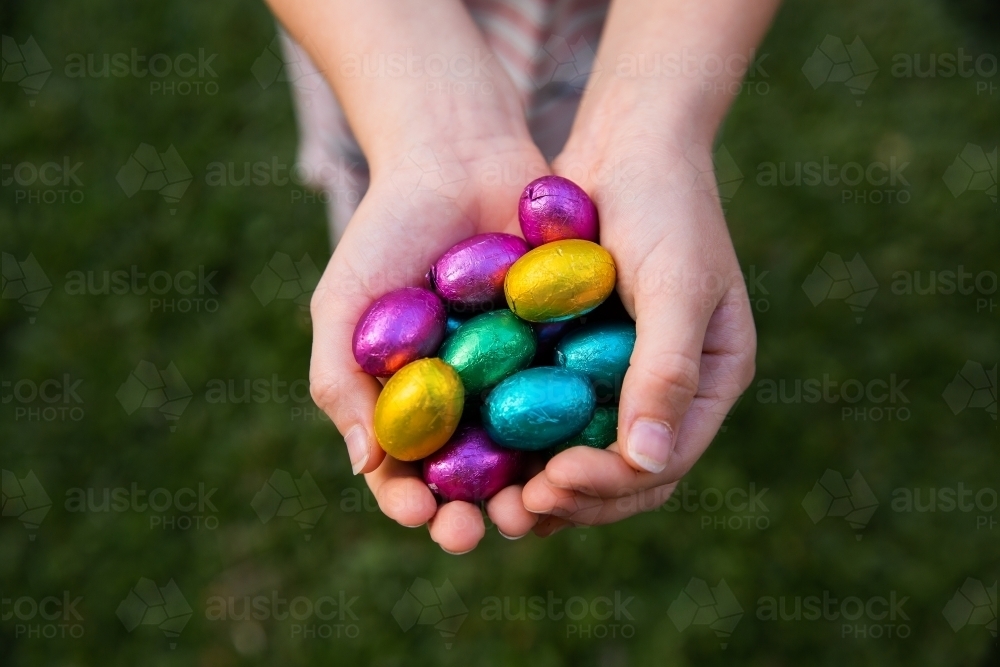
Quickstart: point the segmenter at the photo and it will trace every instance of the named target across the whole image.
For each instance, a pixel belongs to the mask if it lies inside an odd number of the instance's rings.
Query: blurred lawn
[[[756,308],[760,343],[757,379],[688,481],[688,501],[614,525],[509,543],[491,529],[477,552],[457,559],[441,552],[422,529],[407,530],[382,517],[351,472],[337,432],[302,398],[311,342],[308,315],[290,298],[260,299],[251,287],[277,252],[323,266],[328,256],[324,206],[293,185],[211,186],[205,176],[212,162],[295,162],[295,126],[286,83],[258,82],[251,69],[275,35],[273,21],[260,3],[3,2],[3,33],[20,46],[33,36],[53,70],[36,96],[11,81],[2,83],[0,249],[21,263],[31,253],[53,287],[36,313],[12,298],[0,300],[5,517],[0,522],[1,660],[4,665],[238,665],[242,664],[547,665],[996,665],[996,582],[1000,569],[996,418],[997,294],[904,294],[896,272],[966,271],[997,283],[997,203],[975,188],[955,196],[942,177],[968,143],[993,152],[993,187],[998,138],[997,13],[991,2],[788,2],[762,48],[764,71],[739,98],[719,140],[733,160],[717,162],[721,180],[730,182],[727,215]],[[130,54],[217,54],[203,77],[163,79],[214,84],[195,92],[151,90],[152,77],[67,77],[66,64],[78,54]],[[905,184],[842,186],[768,186],[761,176],[769,163],[906,161]],[[132,271],[211,274],[210,289],[185,313],[182,294],[100,294],[68,293],[71,272]],[[903,599],[904,618],[762,621],[766,598],[824,596]],[[880,69],[861,96],[832,81],[813,89],[801,68],[828,33],[850,44],[858,35]],[[836,299],[812,305],[801,285],[828,251],[850,261],[858,252],[879,288],[860,315]],[[115,177],[142,142],[163,153],[173,145],[194,179],[177,203],[143,190],[127,198]],[[391,612],[417,578],[452,586],[469,613],[453,638],[422,622],[404,631]],[[132,489],[216,489],[208,505],[188,511],[72,511],[74,494]],[[331,619],[212,620],[213,600],[259,596],[356,601]],[[866,385],[893,377],[905,386],[895,403],[766,402],[769,383],[823,380]],[[118,606],[143,577],[178,588],[193,613],[178,637],[168,637],[154,624],[125,629],[140,617]],[[828,469],[849,479],[857,470],[879,505],[854,528],[838,515],[813,522],[801,504],[824,494],[813,487]],[[123,408],[137,393],[119,388],[144,359],[162,371],[173,362],[192,394],[173,421],[155,407]],[[523,597],[631,600],[617,617],[580,619],[492,620],[495,595],[515,614]],[[312,528],[273,513],[260,491],[275,470],[310,475],[322,497],[302,504],[326,507]],[[993,54],[992,76],[895,77],[894,54],[955,54]],[[993,370],[992,417],[980,406],[953,412],[942,395],[969,359]],[[906,511],[904,490],[958,489],[973,489],[972,510]],[[53,505],[35,530],[19,521],[13,482],[33,472]],[[993,588],[993,601],[966,627],[959,606],[946,607],[969,577]],[[65,183],[20,185],[16,164],[83,163]],[[763,494],[763,507],[708,509],[692,502],[752,487]],[[67,618],[31,617],[31,604],[63,595],[83,598]],[[699,583],[715,588],[715,603],[692,617]],[[730,634],[712,631],[713,615],[741,616]],[[30,393],[50,378],[59,383],[55,404]],[[739,608],[724,604],[723,587],[730,589]],[[236,402],[255,381],[262,392]],[[14,62],[4,37],[5,69]]]

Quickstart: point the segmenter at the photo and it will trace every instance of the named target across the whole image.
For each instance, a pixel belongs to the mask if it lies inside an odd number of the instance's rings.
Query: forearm
[[[613,0],[597,55],[601,74],[591,79],[580,107],[566,152],[577,154],[603,150],[602,144],[617,137],[639,135],[641,140],[665,138],[710,144],[748,69],[762,57],[754,50],[767,29],[780,0]]]
[[[444,137],[462,160],[462,150],[474,151],[476,143],[492,140],[498,135],[530,140],[524,127],[523,110],[512,84],[459,0],[268,0],[278,19],[311,56],[329,81],[375,175],[385,160],[407,147],[423,143],[440,143]]]

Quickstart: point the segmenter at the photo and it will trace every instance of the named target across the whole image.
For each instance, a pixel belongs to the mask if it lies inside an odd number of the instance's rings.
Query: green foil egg
[[[580,434],[561,445],[557,446],[557,451],[561,451],[574,446],[585,446],[602,449],[607,447],[617,440],[618,419],[619,413],[618,408],[608,407],[597,407],[592,419]]]
[[[461,325],[446,341],[439,353],[440,358],[454,368],[462,382],[467,396],[474,396],[493,386],[529,365],[536,351],[536,340],[531,326],[508,310],[498,310],[473,317]]]
[[[636,329],[634,323],[611,322],[589,325],[569,333],[555,346],[555,362],[558,366],[578,371],[586,375],[594,386],[598,404],[617,402],[620,396],[622,384],[636,340]]]
[[[507,447],[526,450],[541,450],[564,442],[580,433],[592,419],[596,401],[593,388],[585,375],[571,370],[555,367],[535,367],[516,373],[499,384],[488,395],[481,411],[484,427],[495,442]]]

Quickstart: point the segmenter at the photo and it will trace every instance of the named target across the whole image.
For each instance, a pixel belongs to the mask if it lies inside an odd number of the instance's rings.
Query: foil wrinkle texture
[[[542,449],[564,442],[581,432],[592,419],[596,403],[594,391],[587,377],[575,371],[556,367],[535,367],[516,373],[499,384],[488,395],[481,411],[484,426],[491,437],[501,445],[518,449],[535,450]]]
[[[358,321],[352,339],[352,347],[355,359],[365,372],[380,377],[389,377],[410,362],[433,355],[440,346],[444,336],[446,321],[446,313],[444,305],[436,295],[427,289],[416,287],[409,287],[395,290],[384,295],[371,304]]]

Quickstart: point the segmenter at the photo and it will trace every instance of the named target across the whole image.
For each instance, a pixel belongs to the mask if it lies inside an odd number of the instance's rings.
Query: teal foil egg
[[[557,452],[575,446],[585,446],[602,449],[607,447],[617,440],[618,419],[619,413],[618,408],[610,407],[597,407],[594,416],[582,432],[568,441],[556,447]]]
[[[620,396],[622,384],[636,340],[636,329],[634,323],[620,323],[615,322],[590,325],[568,333],[555,347],[555,362],[557,366],[581,372],[589,378],[594,387],[598,404],[616,403]]]
[[[463,323],[445,342],[439,353],[440,358],[454,368],[462,381],[467,396],[473,397],[528,366],[534,357],[536,349],[535,335],[530,325],[516,316],[511,311],[504,309],[476,316]]]
[[[446,338],[454,334],[465,321],[462,319],[454,315],[449,315],[446,320],[445,331],[445,336]]]
[[[593,388],[586,376],[579,372],[557,367],[535,367],[516,373],[499,384],[488,395],[481,411],[484,427],[495,442],[507,447],[526,450],[540,450],[565,442],[582,431],[592,419],[596,400]]]

